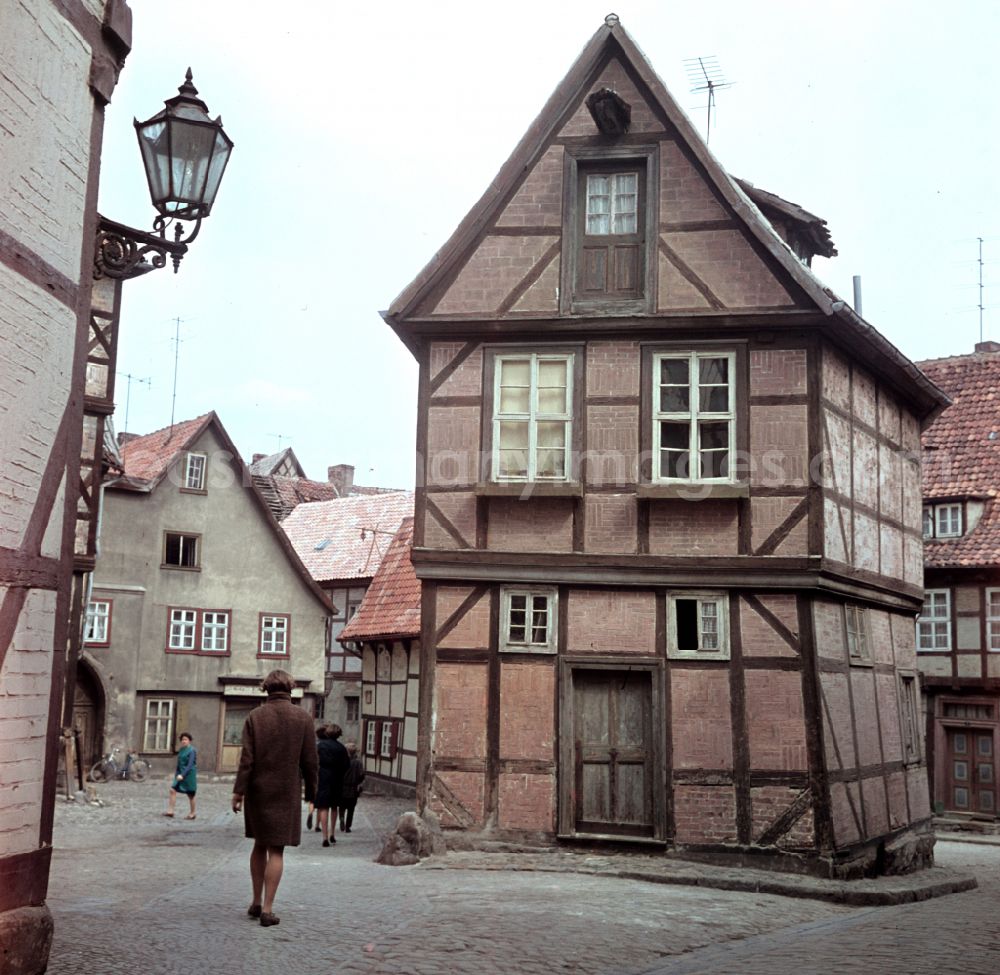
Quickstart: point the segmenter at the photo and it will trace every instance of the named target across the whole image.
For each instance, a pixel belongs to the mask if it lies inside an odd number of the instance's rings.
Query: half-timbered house
[[[928,361],[919,365],[953,399],[953,405],[924,433],[923,512],[925,602],[917,624],[917,659],[924,689],[928,757],[934,810],[943,814],[996,820],[1000,806],[997,755],[1000,744],[1000,502],[1000,414],[995,396],[1000,384],[1000,342],[982,342],[969,354]]]
[[[916,367],[811,273],[810,259],[834,251],[821,219],[741,182],[725,172],[613,14],[593,37],[478,204],[384,317],[420,363],[417,492],[412,560],[422,584],[418,797],[450,831],[545,840],[631,840],[709,856],[727,855],[843,876],[906,869],[929,861],[933,844],[922,743],[915,719],[917,687],[913,620],[922,598],[919,447],[920,429],[948,401]]]

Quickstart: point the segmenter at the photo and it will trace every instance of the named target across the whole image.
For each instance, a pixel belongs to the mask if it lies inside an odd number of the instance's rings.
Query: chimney
[[[353,487],[355,466],[346,464],[340,464],[328,467],[328,480],[335,488],[339,497],[345,497],[350,495]]]
[[[268,456],[262,453],[253,453],[251,464],[254,464]]]
[[[140,438],[140,434],[128,432],[119,432],[116,437],[119,448],[131,441]]]
[[[991,353],[1000,352],[1000,343],[990,340],[977,343],[974,348],[975,353]]]

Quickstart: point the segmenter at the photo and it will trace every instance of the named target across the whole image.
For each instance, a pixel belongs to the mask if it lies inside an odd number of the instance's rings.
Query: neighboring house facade
[[[384,556],[357,612],[341,633],[339,639],[360,646],[362,660],[361,707],[362,726],[358,744],[369,779],[409,793],[416,785],[420,660],[421,588],[410,559],[413,530],[413,518],[404,519]]]
[[[332,614],[326,643],[325,698],[320,712],[325,721],[338,723],[343,729],[344,740],[361,738],[361,680],[362,664],[357,647],[343,645],[338,639],[343,629],[356,613],[390,543],[404,517],[412,516],[414,499],[413,492],[386,492],[369,495],[348,495],[334,500],[300,504],[282,521],[281,526],[304,565],[330,601]]]
[[[194,736],[202,770],[234,771],[237,765],[243,723],[248,713],[264,699],[259,682],[273,668],[288,670],[296,680],[295,698],[312,714],[323,694],[324,658],[331,607],[303,566],[258,492],[216,414],[209,414],[142,437],[129,438],[122,447],[124,474],[105,487],[100,550],[89,604],[80,663],[81,687],[92,687],[98,699],[88,703],[95,723],[103,730],[96,751],[114,744],[134,746],[158,768],[171,764],[179,735],[186,730]]]
[[[46,902],[53,843],[53,815],[60,760],[66,649],[79,622],[84,577],[92,559],[90,526],[100,474],[104,416],[112,410],[114,369],[100,377],[97,362],[113,357],[117,305],[109,317],[100,303],[115,294],[115,284],[94,281],[95,242],[99,221],[97,209],[104,113],[131,45],[131,12],[125,0],[89,0],[85,3],[37,2],[3,4],[0,60],[0,256],[0,755],[0,941],[4,972],[16,975],[46,970],[53,924]]]
[[[1000,746],[1000,454],[1000,407],[995,395],[1000,386],[1000,342],[979,342],[974,353],[919,363],[922,369],[953,399],[953,405],[923,434],[923,513],[925,602],[917,623],[917,659],[923,683],[932,798],[936,812],[996,819],[1000,807],[998,753]]]
[[[418,467],[412,562],[422,586],[418,803],[469,837],[634,841],[841,876],[908,869],[929,862],[933,843],[918,707],[913,620],[922,600],[919,435],[947,400],[920,371],[815,278],[805,263],[833,249],[818,218],[767,193],[758,204],[723,170],[613,14],[590,42],[478,204],[435,258],[383,315],[419,362]],[[758,207],[781,213],[774,227]]]

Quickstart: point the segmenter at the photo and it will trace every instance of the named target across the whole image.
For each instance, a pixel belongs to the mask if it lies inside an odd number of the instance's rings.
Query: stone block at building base
[[[428,813],[423,819],[414,812],[407,812],[400,816],[394,831],[387,839],[376,861],[384,865],[402,866],[415,864],[434,853],[444,852],[444,845],[436,818]]]
[[[47,968],[53,933],[52,915],[45,905],[34,907],[24,907],[0,913],[0,975],[41,975]]]

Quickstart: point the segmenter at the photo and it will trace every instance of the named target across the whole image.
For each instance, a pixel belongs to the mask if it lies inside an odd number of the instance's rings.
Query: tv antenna
[[[140,378],[129,373],[117,373],[127,379],[126,395],[126,400],[124,416],[124,425],[123,432],[128,432],[128,423],[130,396],[131,384],[134,382],[146,385],[151,388],[151,377]]]
[[[978,283],[979,301],[978,305],[979,315],[979,342],[983,343],[983,314],[984,310],[983,297],[983,237],[978,237],[978,265],[979,279]]]
[[[707,105],[706,144],[710,138],[712,115],[712,110],[715,104],[715,91],[731,87],[734,83],[726,82],[716,56],[701,56],[683,60],[688,76],[691,94],[704,91],[708,92]]]
[[[174,427],[176,400],[179,359],[179,347],[181,343],[180,334],[180,325],[182,321],[179,316],[174,318],[175,328],[175,335],[173,340],[175,347],[175,354],[173,378],[173,388],[170,427]]]

